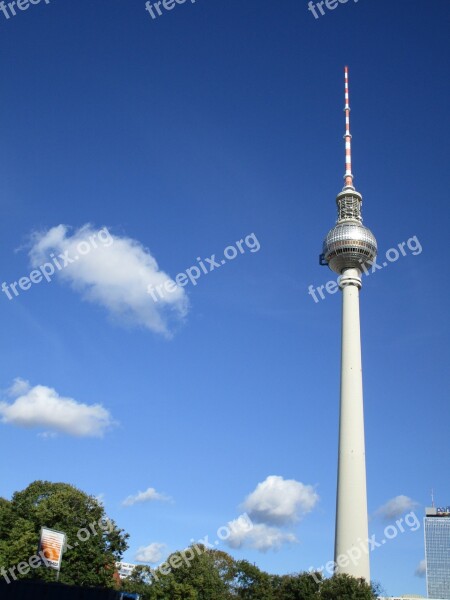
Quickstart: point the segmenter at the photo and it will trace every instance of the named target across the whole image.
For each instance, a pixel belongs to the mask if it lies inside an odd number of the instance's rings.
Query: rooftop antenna
[[[433,509],[435,507],[434,496],[434,490],[432,487],[431,492],[431,499]]]

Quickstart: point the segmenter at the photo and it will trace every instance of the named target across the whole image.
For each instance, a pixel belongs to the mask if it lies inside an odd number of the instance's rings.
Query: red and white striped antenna
[[[353,188],[352,159],[351,152],[351,139],[352,137],[350,131],[350,116],[349,93],[349,73],[348,66],[345,66],[345,107],[344,107],[346,123],[346,129],[344,137],[345,139],[345,150],[346,158],[345,173],[344,177],[345,181],[345,187],[349,187]]]

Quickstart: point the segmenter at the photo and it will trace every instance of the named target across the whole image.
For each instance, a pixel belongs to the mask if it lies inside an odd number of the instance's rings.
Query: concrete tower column
[[[331,270],[340,275],[340,287],[342,291],[342,331],[340,409],[338,473],[335,541],[335,572],[347,574],[370,581],[365,451],[363,399],[359,305],[359,291],[361,287],[361,271],[372,264],[377,254],[377,243],[372,231],[362,224],[362,196],[353,186],[350,122],[349,87],[348,67],[345,67],[345,102],[346,128],[344,137],[346,154],[345,163],[344,188],[336,198],[338,217],[336,224],[328,233],[324,241],[320,264],[327,264]]]
[[[359,304],[359,291],[361,287],[361,274],[359,270],[351,268],[344,271],[340,279],[340,286],[342,290],[342,333],[339,444],[336,522],[335,551],[336,573],[345,573],[370,580],[370,572],[368,550],[368,526],[366,480],[364,421]]]

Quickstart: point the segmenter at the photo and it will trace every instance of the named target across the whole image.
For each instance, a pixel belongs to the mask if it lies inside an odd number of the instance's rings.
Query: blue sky
[[[450,6],[447,0],[366,0],[341,4],[316,20],[303,0],[199,0],[182,4],[152,20],[142,0],[51,0],[0,20],[2,116],[0,120],[1,280],[10,285],[56,254],[75,251],[77,243],[104,232],[82,258],[10,299],[1,293],[0,451],[3,458],[0,494],[7,497],[36,479],[71,482],[91,494],[102,494],[107,512],[131,534],[128,561],[156,542],[164,555],[206,535],[215,541],[217,529],[247,510],[261,525],[254,537],[219,546],[272,572],[289,573],[325,564],[333,555],[340,347],[340,294],[315,302],[307,291],[334,278],[332,272],[317,264],[323,238],[335,221],[335,197],[344,183],[343,66],[350,65],[354,184],[364,195],[363,219],[376,235],[382,260],[389,249],[416,238],[399,258],[365,279],[361,299],[370,531],[380,537],[398,511],[422,513],[433,486],[438,504],[450,503],[448,444],[448,279],[445,275],[449,209],[448,22]],[[407,529],[371,554],[372,575],[391,594],[426,592],[424,580],[413,574],[424,554],[422,529]],[[167,282],[214,254],[226,263],[154,303],[145,286]],[[234,260],[223,259],[225,249],[243,240]],[[137,502],[123,500],[154,488]],[[260,513],[268,496],[273,510]],[[271,533],[275,548],[266,548]]]

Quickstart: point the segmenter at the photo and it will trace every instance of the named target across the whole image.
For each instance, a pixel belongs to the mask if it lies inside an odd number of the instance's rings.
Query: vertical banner
[[[42,552],[45,559],[45,563],[47,567],[52,568],[58,571],[60,570],[63,552],[65,545],[66,537],[64,533],[45,528],[41,528],[41,532],[39,546],[39,552]]]

